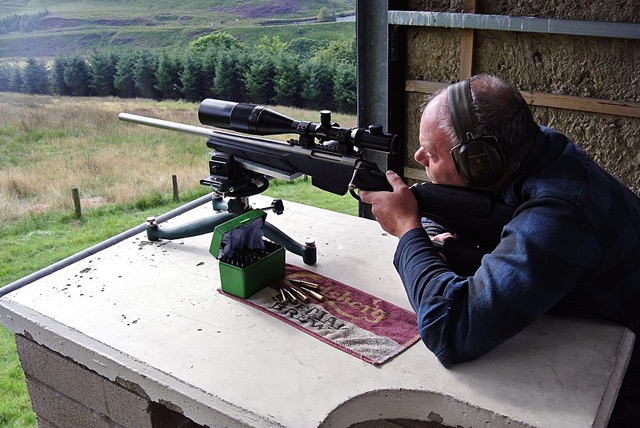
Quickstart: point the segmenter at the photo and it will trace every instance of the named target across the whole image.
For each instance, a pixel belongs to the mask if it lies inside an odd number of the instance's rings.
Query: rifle
[[[356,189],[369,190],[391,190],[384,173],[375,163],[364,158],[364,150],[371,150],[387,153],[396,153],[401,145],[398,135],[385,133],[380,125],[372,125],[367,128],[343,128],[331,121],[331,111],[321,110],[319,123],[297,121],[266,107],[206,98],[199,106],[198,117],[202,124],[250,135],[243,135],[123,113],[118,116],[121,120],[209,137],[205,145],[212,149],[209,165],[210,174],[201,180],[201,184],[211,186],[216,192],[226,196],[248,196],[262,192],[269,186],[266,177],[280,178],[289,181],[303,175],[311,176],[313,185],[323,190],[343,196],[348,190],[357,199]],[[263,135],[298,134],[299,139],[290,139],[287,143],[250,136]]]
[[[313,186],[338,195],[350,194],[359,200],[356,190],[392,191],[385,174],[375,162],[366,159],[365,153],[369,150],[390,154],[396,154],[400,148],[400,139],[397,135],[384,132],[381,125],[371,125],[366,128],[344,128],[331,121],[331,111],[321,110],[319,123],[295,120],[266,107],[214,99],[206,99],[199,105],[198,116],[200,123],[217,129],[205,128],[120,112],[119,120],[207,137],[206,145],[210,148],[209,174],[199,182],[211,187],[216,195],[234,198],[235,202],[223,206],[234,216],[248,209],[244,198],[265,191],[269,185],[268,177],[292,180],[302,175],[309,175]],[[416,197],[421,214],[456,232],[459,236],[484,248],[492,248],[497,244],[502,228],[513,214],[513,210],[488,194],[458,187],[421,183],[410,187]],[[198,226],[196,231],[181,232],[177,235],[148,230],[149,240],[172,239],[213,231],[208,223],[204,228]],[[291,138],[286,143],[263,138],[258,136],[296,134],[298,138]],[[279,215],[282,211],[281,204],[274,201],[273,210]],[[299,243],[286,248],[300,255]],[[307,258],[315,260],[315,254]]]

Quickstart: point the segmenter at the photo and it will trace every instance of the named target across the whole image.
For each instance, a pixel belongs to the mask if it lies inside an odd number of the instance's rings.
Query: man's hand
[[[417,228],[421,228],[421,224],[416,201],[411,191],[404,183],[400,177],[393,171],[386,171],[387,179],[393,188],[393,192],[379,191],[380,192],[366,191],[360,191],[359,195],[362,201],[372,205],[372,213],[383,229],[387,232],[399,238],[410,230]]]
[[[429,236],[432,242],[436,247],[441,248],[444,244],[445,240],[454,238],[454,237],[451,233],[447,232],[433,236]]]

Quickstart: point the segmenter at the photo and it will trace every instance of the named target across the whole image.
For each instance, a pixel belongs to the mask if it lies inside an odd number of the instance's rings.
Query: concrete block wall
[[[16,334],[16,343],[19,356],[26,378],[33,409],[37,415],[39,428],[91,427],[172,428],[196,428],[200,426],[184,416],[132,391],[37,343],[22,335]]]
[[[16,334],[16,343],[19,356],[26,378],[33,409],[38,417],[38,428],[205,428],[182,415],[144,396],[106,378],[78,363],[20,334]],[[445,426],[435,421],[391,420],[378,420],[355,424],[350,428],[437,428]]]

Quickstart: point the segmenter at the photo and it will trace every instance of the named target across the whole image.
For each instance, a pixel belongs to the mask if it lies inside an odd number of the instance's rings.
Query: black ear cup
[[[468,79],[452,85],[447,89],[448,102],[452,120],[459,142],[451,151],[455,166],[457,171],[469,185],[484,187],[496,183],[502,176],[504,172],[504,156],[497,139],[493,136],[483,136],[477,132],[474,117],[470,82]]]
[[[499,149],[497,141],[494,137],[481,137],[464,144],[460,144],[454,147],[451,152],[457,171],[465,180],[468,184],[480,187],[490,186],[495,183],[502,177],[504,170],[504,165],[503,158]]]

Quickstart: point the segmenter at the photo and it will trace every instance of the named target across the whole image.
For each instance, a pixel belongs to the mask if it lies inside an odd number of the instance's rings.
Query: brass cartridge
[[[308,281],[297,279],[292,279],[288,278],[289,281],[296,284],[307,287],[308,288],[314,289],[314,290],[319,288],[319,285]]]
[[[306,288],[306,286],[300,286],[301,289],[308,295],[315,299],[315,300],[322,301],[324,300],[324,296],[314,290]]]
[[[286,295],[288,301],[293,304],[296,305],[299,303],[297,298],[292,293],[292,292],[287,289],[283,287],[281,287],[282,292]]]
[[[289,290],[295,294],[302,302],[306,303],[310,302],[308,297],[301,289],[294,285],[289,285]]]

